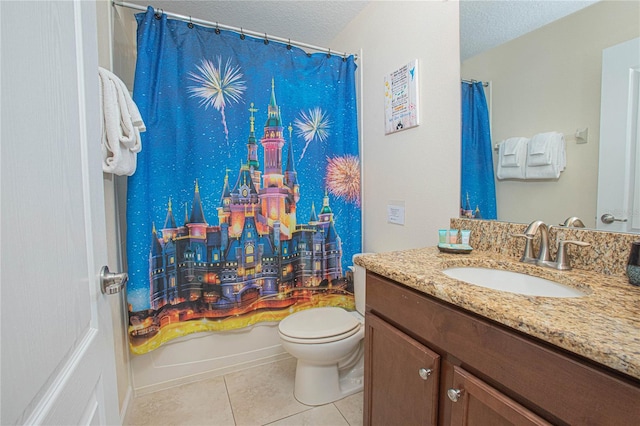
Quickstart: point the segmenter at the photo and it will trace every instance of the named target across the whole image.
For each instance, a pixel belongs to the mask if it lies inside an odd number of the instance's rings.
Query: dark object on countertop
[[[630,284],[637,286],[640,286],[640,240],[632,243],[629,257],[626,270],[628,278]]]
[[[473,250],[471,246],[467,244],[457,244],[439,243],[438,248],[441,252],[461,254],[468,254]]]

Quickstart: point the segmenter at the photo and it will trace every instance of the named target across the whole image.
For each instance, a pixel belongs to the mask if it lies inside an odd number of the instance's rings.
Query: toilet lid
[[[350,332],[360,325],[359,321],[342,308],[332,307],[323,307],[321,308],[312,308],[297,312],[287,317],[280,322],[279,327],[279,331],[284,335],[296,338],[309,339],[315,339],[341,335]]]

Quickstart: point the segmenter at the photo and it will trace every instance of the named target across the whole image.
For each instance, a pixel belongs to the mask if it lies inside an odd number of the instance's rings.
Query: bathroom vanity
[[[367,268],[364,425],[533,424],[620,425],[640,423],[640,334],[638,323],[640,312],[640,289],[630,286],[623,278],[606,276],[586,271],[551,271],[498,255],[478,252],[467,256],[441,254],[433,247],[360,257],[356,263]],[[447,277],[441,270],[460,265],[516,270],[580,287],[586,296],[573,298],[534,297],[482,288]]]

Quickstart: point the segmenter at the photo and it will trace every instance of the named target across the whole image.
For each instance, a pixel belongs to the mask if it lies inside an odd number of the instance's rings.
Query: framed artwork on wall
[[[419,114],[418,79],[419,75],[418,68],[418,59],[413,60],[385,76],[384,82],[385,100],[385,134],[389,134],[417,126],[419,125]]]

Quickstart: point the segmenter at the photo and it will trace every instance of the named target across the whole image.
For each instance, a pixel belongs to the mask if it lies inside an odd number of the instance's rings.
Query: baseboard
[[[272,355],[259,359],[250,360],[248,361],[211,370],[204,372],[169,380],[135,389],[135,396],[140,396],[167,389],[198,381],[205,380],[240,371],[258,366],[280,361],[291,357],[287,352],[283,353]]]
[[[120,422],[123,426],[125,423],[125,419],[127,412],[129,406],[134,397],[133,387],[129,386],[127,388],[126,394],[123,400],[122,405],[120,408]]]
[[[290,357],[282,347],[278,333],[277,324],[265,324],[235,331],[219,333],[199,333],[174,340],[146,354],[131,357],[132,384],[136,396],[142,395],[196,381],[207,379],[242,370],[258,365],[279,361]]]

